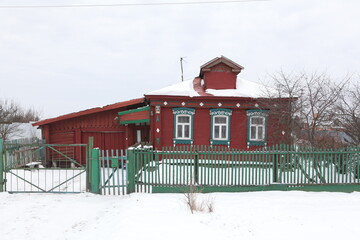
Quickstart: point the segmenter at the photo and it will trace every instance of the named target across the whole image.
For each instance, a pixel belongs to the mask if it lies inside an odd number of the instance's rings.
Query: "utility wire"
[[[163,2],[141,3],[135,3],[101,4],[80,4],[58,5],[0,5],[0,8],[13,8],[11,9],[20,8],[83,8],[104,7],[120,7],[143,6],[152,6],[175,5],[189,5],[212,4],[223,4],[234,3],[257,2],[261,2],[272,1],[270,0],[228,0],[226,1],[217,0],[213,1],[202,1],[180,2]]]

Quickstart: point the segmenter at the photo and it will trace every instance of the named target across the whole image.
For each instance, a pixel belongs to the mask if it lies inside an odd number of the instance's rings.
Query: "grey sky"
[[[179,57],[185,57],[185,79],[190,79],[198,75],[200,66],[215,57],[223,55],[246,67],[239,76],[252,81],[266,80],[268,73],[274,73],[282,68],[287,71],[311,71],[326,72],[330,75],[339,78],[349,73],[358,73],[360,64],[360,1],[352,0],[274,0],[265,2],[191,5],[81,8],[11,9],[0,9],[0,97],[13,99],[24,105],[39,109],[46,118],[139,97],[145,93],[180,81],[180,70]],[[111,1],[88,0],[76,1],[45,1],[37,0],[13,1],[0,1],[0,5],[20,4],[29,5],[88,3],[111,3]],[[145,2],[157,1],[118,1],[112,3]]]

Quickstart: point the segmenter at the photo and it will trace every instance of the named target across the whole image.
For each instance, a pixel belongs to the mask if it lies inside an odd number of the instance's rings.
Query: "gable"
[[[204,81],[204,85],[205,89],[213,89],[217,90],[224,89],[236,89],[236,85],[237,75],[242,71],[243,67],[223,56],[216,58],[201,66],[200,72],[200,76]]]

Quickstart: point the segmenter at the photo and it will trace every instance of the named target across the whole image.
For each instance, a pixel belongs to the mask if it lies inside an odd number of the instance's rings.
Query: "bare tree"
[[[19,125],[21,123],[27,123],[31,121],[35,121],[39,120],[39,113],[32,109],[26,109],[22,108],[19,104],[13,101],[5,100],[0,100],[0,138],[5,139],[5,140],[12,134],[19,133],[20,130]]]
[[[327,129],[331,126],[335,117],[335,106],[340,99],[345,86],[348,82],[348,78],[344,78],[344,80],[338,83],[334,82],[328,75],[324,74],[313,73],[311,74],[304,72],[296,74],[292,73],[288,74],[281,71],[271,76],[275,87],[276,91],[272,91],[272,97],[297,99],[297,101],[289,101],[288,112],[282,113],[289,116],[288,125],[290,127],[294,141],[300,139],[305,140],[308,145],[315,147],[331,147],[322,145],[323,141],[319,141],[321,137],[318,131]]]
[[[343,128],[345,132],[351,139],[353,144],[360,145],[360,83],[352,84],[351,87],[347,89],[341,96],[341,100],[337,106],[337,116],[338,124]]]

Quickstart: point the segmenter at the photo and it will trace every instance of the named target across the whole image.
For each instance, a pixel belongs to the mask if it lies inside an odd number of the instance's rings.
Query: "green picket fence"
[[[338,188],[347,185],[346,189],[357,189],[360,185],[360,147],[351,147],[340,149],[332,149],[322,150],[281,145],[261,149],[254,151],[242,151],[220,147],[201,146],[165,148],[158,150],[133,148],[128,150],[128,192],[181,192],[189,186],[194,185],[201,187],[204,191],[231,191],[279,189],[297,189],[318,186],[334,186]]]

